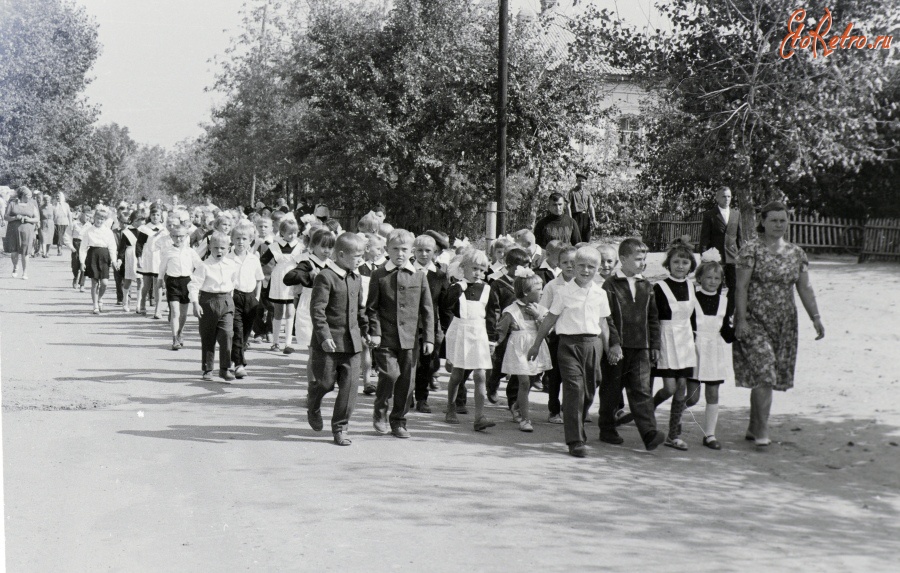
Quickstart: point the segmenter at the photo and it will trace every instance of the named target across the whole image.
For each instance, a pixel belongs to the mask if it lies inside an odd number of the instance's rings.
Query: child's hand
[[[651,349],[650,352],[650,360],[651,364],[657,364],[659,360],[660,351],[657,349]]]
[[[527,356],[527,360],[531,361],[535,360],[539,354],[540,349],[540,345],[533,345],[529,350]]]
[[[540,313],[537,307],[538,307],[537,303],[528,303],[523,309],[524,313],[534,319],[540,318]]]
[[[370,336],[369,341],[370,346],[373,348],[378,348],[380,344],[381,337],[379,336]]]
[[[202,317],[203,313],[202,309],[199,303],[200,302],[194,302],[193,305],[193,312],[194,316],[198,318]]]
[[[332,353],[336,352],[336,345],[333,339],[328,339],[322,342],[322,349],[327,353]]]
[[[608,358],[609,363],[614,365],[618,363],[623,357],[623,353],[620,345],[615,345],[609,349]]]
[[[434,350],[434,345],[433,343],[429,343],[425,342],[423,346],[422,353],[427,356],[432,354]]]

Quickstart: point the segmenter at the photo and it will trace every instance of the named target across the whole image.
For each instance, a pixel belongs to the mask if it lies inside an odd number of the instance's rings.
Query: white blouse
[[[115,238],[111,229],[105,226],[97,227],[93,225],[86,226],[82,228],[80,235],[81,241],[79,252],[79,258],[81,263],[85,263],[88,250],[90,247],[107,248],[110,253],[110,257],[114,258],[117,252],[117,244]]]

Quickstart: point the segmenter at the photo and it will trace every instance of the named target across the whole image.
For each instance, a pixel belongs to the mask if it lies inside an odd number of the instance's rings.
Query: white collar
[[[299,240],[295,236],[295,239],[289,243],[284,240],[281,236],[277,236],[275,240],[279,245],[283,247],[283,246],[287,245],[293,248],[294,247],[298,244]]]
[[[417,270],[421,270],[433,272],[437,272],[437,269],[433,262],[429,262],[429,265],[424,266],[415,261],[414,264],[414,268]]]
[[[545,269],[550,270],[554,277],[558,276],[562,273],[560,268],[552,268],[546,260],[544,261],[543,261],[539,268],[541,269]]]
[[[344,278],[349,274],[353,275],[354,273],[352,271],[348,271],[340,267],[335,263],[331,260],[328,260],[325,267],[329,268],[336,273],[339,277]]]
[[[308,259],[313,262],[316,263],[319,267],[323,267],[327,266],[330,261],[330,259],[323,260],[311,252],[308,252]]]
[[[499,261],[494,263],[490,266],[491,270],[496,271],[498,271],[505,268],[505,264],[503,262]]]
[[[715,296],[719,294],[718,292],[710,292],[705,290],[702,286],[698,286],[697,291],[709,296]]]
[[[683,283],[687,281],[687,277],[680,279],[673,277],[670,273],[667,277],[667,279],[670,279],[675,282],[679,283]]]
[[[407,261],[401,268],[410,272],[414,273],[417,271],[411,262]],[[390,260],[388,260],[384,268],[389,272],[393,270],[399,268]]]
[[[641,274],[637,274],[631,277],[626,276],[622,271],[621,269],[620,269],[616,271],[616,275],[615,276],[619,278],[624,278],[629,280],[634,279],[641,279],[645,278]]]

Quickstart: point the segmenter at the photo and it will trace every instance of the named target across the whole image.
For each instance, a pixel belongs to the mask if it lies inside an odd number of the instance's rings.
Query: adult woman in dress
[[[71,210],[67,202],[65,196],[62,192],[58,192],[55,197],[54,214],[54,222],[55,226],[54,243],[57,247],[57,255],[62,256],[61,249],[65,244],[65,240],[68,227],[72,224],[73,218]]]
[[[55,226],[55,218],[54,213],[55,209],[49,194],[44,194],[40,199],[40,255],[44,258],[48,258],[50,247],[54,243]]]
[[[750,420],[746,439],[755,441],[757,446],[771,445],[768,424],[774,390],[785,391],[792,387],[797,353],[798,320],[793,291],[796,290],[806,311],[814,325],[819,341],[825,334],[808,274],[808,258],[803,250],[785,239],[790,224],[787,209],[783,203],[773,202],[762,208],[758,229],[759,236],[742,247],[738,255],[736,273],[735,341],[733,345],[734,368],[737,386],[751,389]]]
[[[18,189],[16,198],[10,201],[5,213],[5,218],[8,222],[7,236],[9,250],[12,257],[14,278],[18,277],[17,267],[20,257],[22,262],[22,279],[27,281],[27,261],[32,251],[35,235],[35,230],[40,221],[40,214],[37,206],[32,200],[32,192],[28,187],[23,186]]]

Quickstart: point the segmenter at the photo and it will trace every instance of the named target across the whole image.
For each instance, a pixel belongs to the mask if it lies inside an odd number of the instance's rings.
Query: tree
[[[641,78],[654,97],[645,105],[648,136],[638,154],[644,164],[641,179],[649,188],[664,195],[665,209],[685,214],[694,212],[711,187],[730,184],[739,198],[747,229],[753,229],[753,205],[787,196],[800,209],[826,211],[840,205],[821,188],[838,181],[849,181],[897,159],[898,140],[897,95],[897,67],[889,50],[839,50],[827,57],[802,50],[785,60],[777,50],[788,29],[788,18],[797,6],[792,0],[676,0],[658,7],[671,24],[671,30],[644,34],[615,19],[608,11],[590,10],[586,18],[572,26],[578,38],[577,50],[584,60],[598,59],[632,71]],[[850,21],[869,36],[889,33],[897,27],[889,21],[891,1],[834,0],[832,14],[837,35]]]
[[[89,80],[86,74],[98,56],[97,26],[82,9],[69,0],[6,0],[0,3],[0,79],[0,183],[14,185],[27,184],[46,192],[62,191],[71,194],[79,189],[87,174],[91,126],[97,115],[97,110],[86,102],[82,94]]]
[[[129,193],[134,184],[133,174],[128,168],[128,162],[137,149],[137,145],[130,136],[127,128],[112,123],[95,129],[91,138],[90,155],[90,166],[86,180],[79,193],[74,199],[94,204],[99,200],[110,201],[115,198],[122,197]]]

